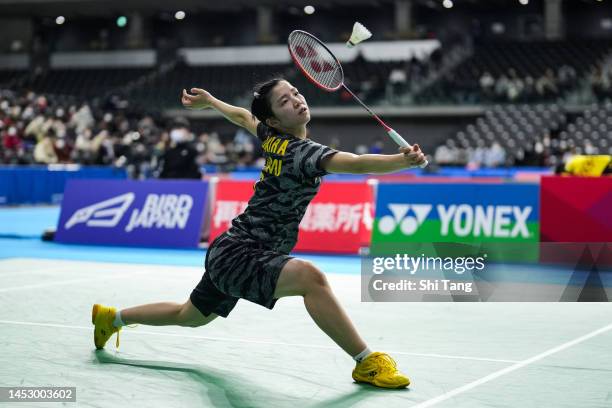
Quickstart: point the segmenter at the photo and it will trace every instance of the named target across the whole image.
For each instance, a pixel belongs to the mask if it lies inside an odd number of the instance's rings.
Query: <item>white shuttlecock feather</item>
[[[372,36],[372,33],[364,26],[360,22],[356,22],[353,27],[353,30],[350,39],[346,42],[347,47],[351,48],[363,41],[366,40]]]

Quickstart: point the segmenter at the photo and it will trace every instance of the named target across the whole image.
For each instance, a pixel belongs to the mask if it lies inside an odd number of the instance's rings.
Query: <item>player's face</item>
[[[273,89],[270,95],[270,101],[272,109],[276,119],[280,122],[280,126],[289,129],[306,125],[310,119],[310,112],[306,100],[293,85],[286,81],[280,81]]]

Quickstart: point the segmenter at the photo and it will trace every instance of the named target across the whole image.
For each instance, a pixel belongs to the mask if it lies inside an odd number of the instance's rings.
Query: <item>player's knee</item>
[[[197,320],[188,320],[184,325],[183,323],[183,327],[189,327],[193,328],[200,327],[206,324],[205,322]]]
[[[208,323],[207,319],[202,316],[203,317],[187,317],[180,320],[180,325],[184,327],[190,327],[194,328],[203,326],[204,325]]]
[[[179,325],[185,327],[199,327],[205,325],[209,320],[200,313],[194,313],[194,311],[184,306],[179,310],[177,319]]]
[[[318,268],[310,262],[306,261],[302,261],[301,269],[302,271],[302,279],[304,287],[309,290],[313,289],[317,289],[329,286],[326,275]]]

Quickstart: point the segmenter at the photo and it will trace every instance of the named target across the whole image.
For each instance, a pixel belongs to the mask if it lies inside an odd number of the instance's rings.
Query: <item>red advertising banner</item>
[[[358,253],[359,247],[369,247],[374,211],[373,187],[365,182],[356,183],[340,182],[323,182],[320,191],[310,204],[300,225],[299,236],[295,251],[305,251],[352,254]],[[209,243],[231,226],[231,220],[245,209],[249,200],[253,193],[253,181],[220,180],[217,184],[215,198],[213,206]]]
[[[541,214],[540,229],[542,242],[612,242],[612,177],[542,177],[541,184]]]

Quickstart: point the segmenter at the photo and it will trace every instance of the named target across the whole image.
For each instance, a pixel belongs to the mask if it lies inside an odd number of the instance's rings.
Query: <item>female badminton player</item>
[[[340,347],[357,362],[351,376],[354,380],[386,388],[401,388],[409,385],[409,379],[397,369],[395,361],[387,354],[371,351],[359,334],[332,291],[324,273],[311,263],[289,255],[298,238],[298,227],[308,205],[318,191],[321,177],[329,173],[387,173],[421,165],[425,158],[418,145],[399,149],[400,154],[388,155],[369,154],[361,155],[338,151],[315,142],[308,137],[307,125],[311,118],[306,100],[287,80],[273,79],[257,86],[250,112],[217,99],[205,90],[196,88],[182,92],[182,104],[189,109],[214,108],[231,122],[248,130],[262,141],[266,162],[246,210],[234,219],[230,228],[213,241],[207,250],[204,276],[184,304],[163,302],[138,306],[121,310],[97,304],[93,306],[94,341],[96,348],[102,348],[113,333],[117,333],[116,347],[119,347],[119,332],[122,326],[130,324],[196,326],[206,325],[219,316],[226,317],[241,298],[272,309],[279,298],[290,296],[302,296],[307,311],[318,326]]]

